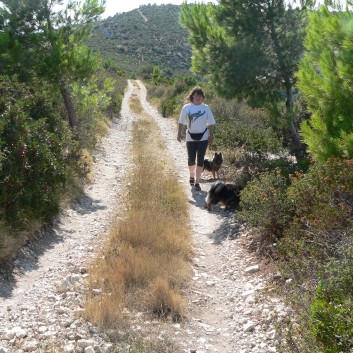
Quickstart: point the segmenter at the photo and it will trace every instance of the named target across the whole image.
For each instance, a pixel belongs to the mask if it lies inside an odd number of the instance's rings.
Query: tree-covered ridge
[[[165,74],[170,75],[174,73],[186,73],[191,65],[191,48],[188,42],[188,35],[186,30],[182,28],[179,22],[180,5],[152,5],[142,6],[132,11],[116,15],[98,23],[89,44],[93,48],[102,52],[103,57],[112,58],[118,65],[122,69],[129,72],[138,71],[139,67],[151,65],[158,66],[162,69]]]

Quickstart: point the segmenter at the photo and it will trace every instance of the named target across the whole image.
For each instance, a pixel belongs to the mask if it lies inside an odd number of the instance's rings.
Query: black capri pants
[[[208,144],[208,140],[204,140],[200,141],[190,141],[186,142],[188,155],[188,166],[192,166],[195,165],[196,158],[197,156],[197,166],[202,167],[203,167],[204,163],[204,159],[206,152],[206,151]]]

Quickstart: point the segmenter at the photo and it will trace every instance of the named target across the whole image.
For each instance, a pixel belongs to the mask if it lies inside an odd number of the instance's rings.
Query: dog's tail
[[[210,211],[211,205],[214,201],[217,187],[219,187],[220,184],[226,184],[222,181],[219,180],[214,183],[213,184],[208,192],[206,197],[205,200],[205,207],[207,207]]]

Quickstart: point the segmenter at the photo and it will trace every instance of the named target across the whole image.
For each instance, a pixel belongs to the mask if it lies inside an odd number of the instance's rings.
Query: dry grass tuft
[[[180,321],[184,306],[183,299],[180,294],[172,288],[170,284],[165,278],[157,277],[151,284],[149,287],[149,291],[150,295],[147,305],[150,311],[160,318],[165,318],[171,316],[174,321]]]
[[[130,108],[133,112],[137,114],[141,114],[144,110],[141,104],[139,99],[137,97],[134,97],[130,98]]]
[[[0,263],[4,262],[4,263],[8,261],[13,258],[20,248],[24,245],[25,241],[25,239],[21,239],[21,238],[12,234],[5,228],[3,228],[0,224]]]
[[[135,167],[129,178],[129,193],[126,200],[126,213],[123,220],[118,222],[111,227],[109,241],[97,260],[90,275],[91,295],[86,306],[86,312],[89,319],[98,324],[108,327],[116,327],[123,316],[124,308],[130,311],[143,311],[164,319],[168,317],[175,321],[184,317],[184,303],[180,292],[186,285],[190,277],[190,259],[192,252],[190,231],[188,225],[188,205],[183,191],[173,175],[168,171],[173,169],[168,159],[163,160],[165,148],[160,139],[160,131],[151,118],[145,116],[133,125],[133,155]],[[94,295],[94,289],[102,289],[101,295]]]
[[[84,171],[85,176],[86,180],[90,183],[93,182],[94,176],[93,169],[93,165],[94,161],[92,156],[90,152],[86,149],[82,149],[80,153],[79,167]]]
[[[100,142],[103,136],[110,132],[109,131],[111,127],[111,121],[108,117],[104,116],[103,117],[99,117],[101,118],[97,121],[95,128],[95,133],[97,136],[97,140]]]
[[[20,230],[15,230],[6,225],[5,222],[0,220],[0,263],[6,263],[15,257],[20,249],[25,245],[27,241],[37,233],[42,226],[40,222],[35,220],[28,221],[26,225],[26,230],[18,231]]]

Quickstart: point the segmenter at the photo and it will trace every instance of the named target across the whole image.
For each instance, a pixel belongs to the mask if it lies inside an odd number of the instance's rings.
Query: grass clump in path
[[[188,224],[188,208],[185,194],[172,173],[173,167],[165,153],[166,149],[160,138],[160,130],[151,117],[139,114],[139,120],[133,125],[133,157],[134,167],[126,183],[129,191],[124,202],[127,210],[122,219],[112,226],[108,242],[96,261],[90,276],[91,289],[102,289],[101,295],[91,295],[86,306],[86,314],[91,321],[104,327],[118,327],[124,312],[141,312],[175,321],[180,320],[184,314],[184,300],[181,294],[189,279],[191,270],[190,257],[192,253],[191,236]]]

